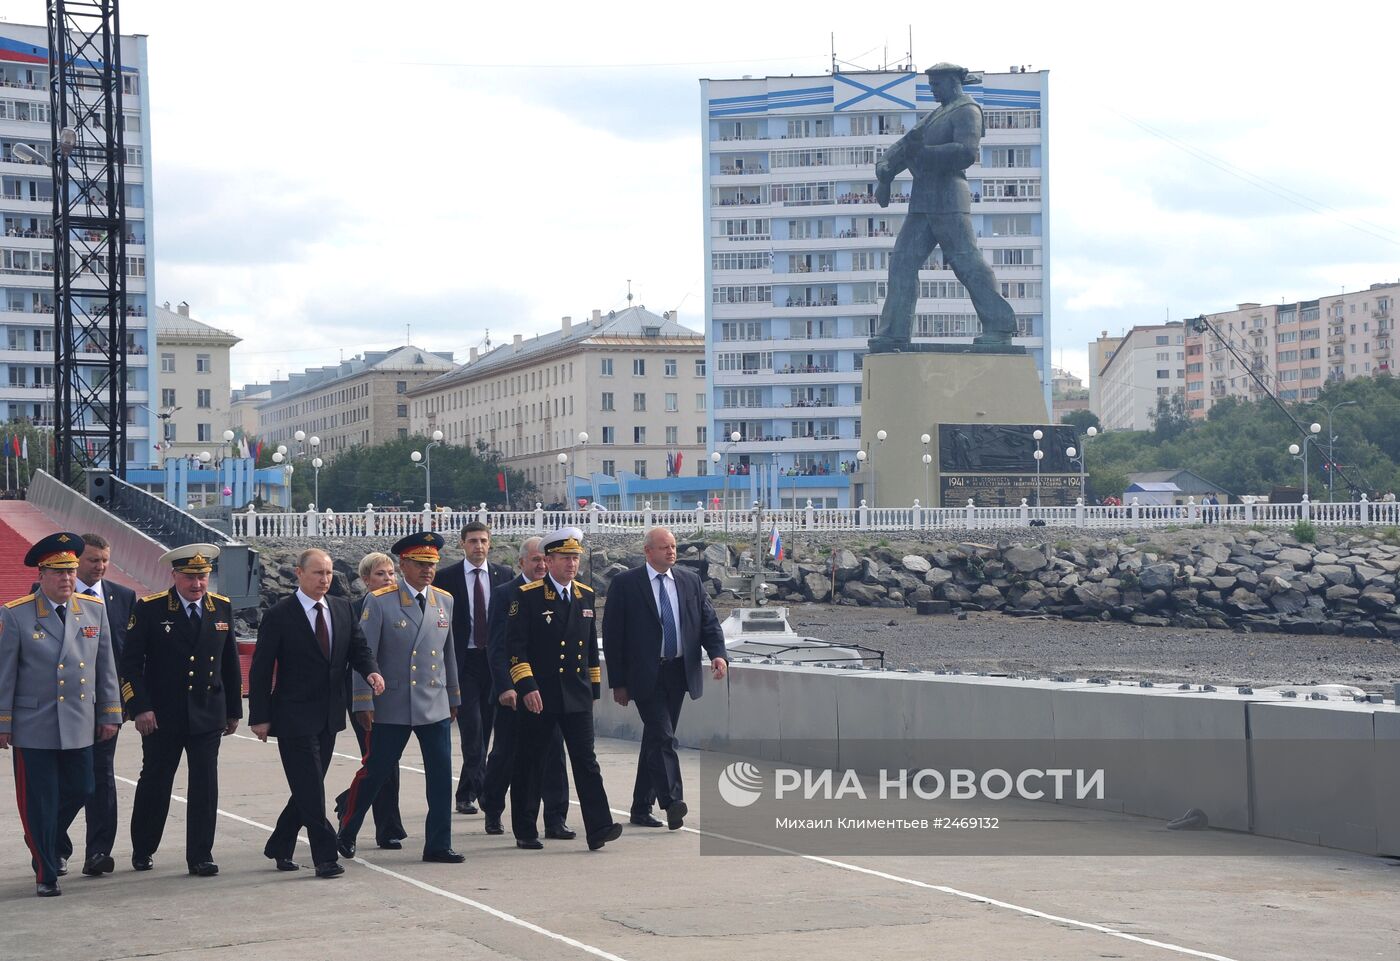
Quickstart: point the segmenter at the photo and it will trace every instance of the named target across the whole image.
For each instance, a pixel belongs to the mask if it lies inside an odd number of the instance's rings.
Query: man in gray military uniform
[[[355,676],[351,709],[366,732],[365,757],[347,793],[337,839],[341,855],[353,859],[357,834],[380,788],[397,767],[410,734],[417,737],[423,758],[428,806],[423,861],[459,864],[466,859],[451,847],[451,821],[453,803],[451,726],[461,701],[451,630],[454,598],[446,591],[432,586],[444,541],[437,533],[421,532],[404,537],[391,549],[400,559],[402,583],[375,591],[365,601],[360,625],[384,680],[385,690],[376,697],[363,677]]]
[[[102,600],[74,594],[81,535],[57,532],[36,543],[25,557],[25,565],[39,568],[39,591],[7,603],[0,612],[0,749],[14,748],[14,769],[20,818],[36,875],[36,893],[42,897],[59,896],[58,876],[65,872],[57,852],[57,832],[81,809],[94,788],[92,745],[116,736],[122,716],[110,625]]]
[[[967,290],[983,329],[974,343],[992,346],[1009,346],[1017,328],[1014,310],[999,293],[995,276],[981,255],[971,223],[970,196],[965,170],[979,160],[979,145],[985,129],[981,108],[963,90],[963,83],[980,82],[980,76],[951,63],[939,63],[927,70],[932,91],[940,106],[922,119],[876,162],[878,204],[888,207],[893,178],[907,168],[914,178],[908,212],[891,255],[887,293],[876,332],[868,344],[871,353],[908,349],[919,284],[918,272],[936,245],[942,248],[944,260]]]

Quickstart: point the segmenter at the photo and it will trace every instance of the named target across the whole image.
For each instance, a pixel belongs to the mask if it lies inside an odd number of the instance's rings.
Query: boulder
[[[1049,563],[1043,551],[1029,548],[1014,547],[1007,550],[1003,555],[1003,560],[1005,564],[1019,573],[1028,574],[1041,570]]]
[[[1117,589],[1093,583],[1077,585],[1073,590],[1074,596],[1079,603],[1095,613],[1112,609],[1120,603],[1121,595]]]
[[[953,572],[943,567],[932,567],[924,576],[924,582],[930,586],[936,588],[953,579]]]
[[[1309,551],[1301,548],[1285,547],[1277,552],[1274,559],[1277,563],[1288,564],[1296,568],[1305,570],[1311,567],[1314,562],[1314,555]]]
[[[1343,584],[1334,584],[1326,589],[1325,594],[1326,599],[1330,601],[1334,601],[1359,597],[1360,591],[1353,587]]]
[[[973,595],[973,601],[988,609],[998,608],[1004,605],[1005,601],[1000,591],[995,587],[989,584],[982,584]]]
[[[843,596],[851,599],[862,605],[870,605],[887,597],[884,589],[877,585],[868,584],[856,581],[845,584],[842,590]]]
[[[1393,579],[1387,576],[1386,572],[1379,568],[1364,564],[1358,564],[1355,568],[1355,573],[1358,579],[1364,584],[1379,583],[1383,581],[1390,583]]]
[[[947,582],[942,587],[942,595],[945,600],[955,604],[964,604],[969,603],[972,599],[972,593],[965,588],[958,584],[953,582]]]
[[[801,580],[802,587],[807,597],[813,601],[824,601],[830,596],[831,586],[831,581],[825,574],[814,572],[805,575]]]
[[[1013,606],[1019,609],[1030,610],[1035,610],[1045,603],[1047,599],[1046,595],[1043,591],[1031,589],[1024,592],[1015,600]]]
[[[1290,615],[1298,614],[1307,608],[1307,596],[1300,592],[1288,590],[1276,593],[1270,597],[1269,602],[1275,611],[1281,614]]]
[[[1174,564],[1168,563],[1160,563],[1144,567],[1138,574],[1139,584],[1144,592],[1148,592],[1160,590],[1169,590],[1175,586],[1176,569]]]
[[[923,557],[918,555],[907,555],[902,558],[901,562],[904,570],[916,574],[923,574],[929,572],[932,567],[930,561]]]
[[[1207,557],[1217,563],[1222,563],[1228,561],[1231,552],[1228,545],[1220,542],[1207,542],[1200,545],[1199,552],[1203,557]]]
[[[1324,564],[1319,562],[1315,564],[1312,573],[1320,575],[1330,584],[1351,584],[1355,578],[1354,572],[1350,566],[1339,564]]]
[[[1229,597],[1225,604],[1227,611],[1242,615],[1261,613],[1269,610],[1268,606],[1254,593],[1241,587],[1236,589]]]

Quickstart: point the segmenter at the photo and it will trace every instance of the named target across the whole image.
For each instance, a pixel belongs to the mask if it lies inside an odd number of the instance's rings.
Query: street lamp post
[[[320,506],[319,491],[319,471],[324,464],[323,459],[318,456],[312,459],[311,462],[313,469],[314,494],[313,495],[315,504]]]
[[[577,469],[587,479],[589,479],[590,501],[597,501],[597,492],[593,490],[592,482],[587,472],[586,463],[586,446],[589,441],[589,434],[585,431],[580,431],[577,435],[577,440],[579,447]],[[575,499],[574,506],[577,503]]]
[[[1288,450],[1289,454],[1301,459],[1303,470],[1303,499],[1309,499],[1309,475],[1307,446],[1310,441],[1317,445],[1316,437],[1321,431],[1321,424],[1313,423],[1308,427],[1309,433],[1305,436],[1300,451],[1300,445],[1295,443],[1289,445]]]
[[[871,490],[871,507],[877,506],[877,497],[878,493],[877,480],[874,469],[874,462],[873,458],[874,448],[872,448],[869,455],[869,462]],[[881,447],[888,437],[888,431],[881,429],[876,432],[876,438]]]
[[[1328,437],[1327,454],[1328,480],[1328,497],[1329,503],[1333,498],[1334,481],[1336,470],[1336,463],[1334,453],[1334,447],[1337,437],[1333,431],[1333,415],[1335,411],[1348,406],[1359,406],[1358,402],[1354,400],[1347,400],[1331,406],[1319,402],[1313,405],[1323,409],[1327,416],[1327,433]]]
[[[1036,429],[1032,435],[1036,445],[1036,449],[1033,455],[1035,461],[1036,473],[1036,508],[1041,507],[1041,463],[1045,454],[1041,448],[1040,443],[1044,436],[1042,429]]]
[[[724,530],[727,535],[729,519],[729,455],[735,445],[741,441],[742,437],[741,432],[735,431],[729,435],[729,442],[722,455],[718,452],[712,452],[711,461],[719,465],[722,461],[723,481],[723,501],[721,508],[724,518]]]
[[[865,449],[860,449],[856,451],[857,468],[858,472],[864,472],[869,455]],[[874,506],[873,489],[869,506]]]
[[[929,433],[924,433],[919,437],[925,451],[921,459],[925,467],[926,481],[926,497],[924,507],[932,507],[931,466],[932,459],[930,448],[932,438]]]
[[[441,446],[444,435],[441,430],[435,430],[432,435],[431,442],[426,445],[423,452],[415,451],[411,452],[410,459],[416,466],[425,469],[425,493],[424,510],[431,510],[432,506],[431,489],[431,450],[436,447]]]
[[[570,504],[570,509],[572,509],[573,503],[573,490],[572,479],[569,474],[567,466],[569,458],[567,452],[561,452],[556,455],[556,460],[564,476],[565,486],[565,495]]]

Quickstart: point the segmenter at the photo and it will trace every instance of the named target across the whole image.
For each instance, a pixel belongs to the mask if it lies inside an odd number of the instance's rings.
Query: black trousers
[[[523,712],[497,703],[495,710],[494,739],[488,759],[480,800],[483,813],[499,817],[504,812],[507,792],[511,784],[515,754],[518,748],[519,716]],[[563,738],[557,728],[550,740],[544,763],[541,785],[545,824],[548,829],[566,823],[569,803],[569,788],[565,766]]]
[[[665,810],[674,801],[684,799],[675,732],[687,689],[684,660],[674,659],[661,664],[658,672],[656,687],[645,697],[635,696],[634,701],[644,726],[640,749],[631,810],[633,816],[649,814],[654,800]]]
[[[518,716],[518,740],[515,754],[511,787],[512,830],[517,840],[537,839],[537,824],[546,755],[556,731],[561,734],[567,749],[587,835],[591,836],[609,826],[613,821],[595,752],[593,711],[532,713],[522,709]]]
[[[278,736],[278,750],[291,792],[291,796],[278,818],[274,831],[265,848],[265,854],[292,860],[299,830],[305,826],[315,864],[337,861],[335,830],[326,817],[324,779],[334,750],[335,734],[324,730],[318,734],[298,736]]]
[[[487,761],[487,746],[491,736],[494,717],[491,676],[485,648],[474,648],[463,651],[459,670],[461,689],[461,703],[457,716],[462,764],[455,794],[456,801],[475,801],[482,793]]]
[[[190,865],[211,861],[217,815],[218,793],[217,764],[223,729],[195,734],[164,728],[158,729],[142,738],[143,760],[132,809],[131,832],[133,857],[151,857],[159,848],[168,814],[175,775],[183,755],[187,760],[187,804],[186,861]]]
[[[36,883],[57,884],[57,861],[61,854],[57,848],[60,825],[71,822],[92,791],[92,749],[46,749],[24,748],[12,745],[13,763],[19,813],[25,842],[30,852]]]
[[[396,767],[377,794],[372,804],[371,812],[374,819],[376,843],[381,845],[389,841],[400,840],[408,836],[402,822],[399,805],[400,773]],[[356,737],[362,760],[366,753],[366,734],[352,710],[349,714],[349,723]],[[335,797],[336,823],[342,819],[348,794],[348,790]],[[347,692],[352,684],[347,679]],[[351,699],[347,693],[347,703]]]
[[[97,741],[92,748],[92,761],[95,786],[85,805],[86,836],[85,859],[98,854],[111,854],[114,848],[117,828],[117,804],[114,769],[114,756],[118,737],[114,737],[104,741]],[[76,816],[76,810],[67,823],[60,824],[57,846],[60,857],[71,858],[74,848],[69,833],[72,821]]]

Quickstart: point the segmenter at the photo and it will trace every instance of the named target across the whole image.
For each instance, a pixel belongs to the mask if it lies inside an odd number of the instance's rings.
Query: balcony
[[[1328,338],[1329,342],[1336,342],[1345,340],[1345,330],[1344,326],[1328,327]]]

